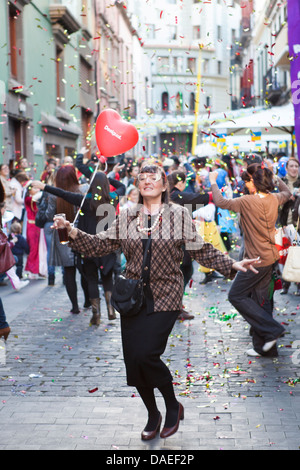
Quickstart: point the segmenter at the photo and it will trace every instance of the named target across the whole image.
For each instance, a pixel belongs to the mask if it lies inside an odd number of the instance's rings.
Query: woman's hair
[[[8,166],[8,165],[4,163],[2,164],[0,164],[0,173],[2,169],[2,168],[6,166],[7,168]]]
[[[296,158],[292,157],[288,159],[286,163],[286,167],[288,167],[289,163],[294,162],[298,164],[299,167],[300,165],[300,163]]]
[[[172,191],[178,182],[182,181],[185,182],[186,178],[186,176],[184,172],[179,170],[174,170],[176,171],[171,172],[167,177],[169,185],[169,191],[172,192]]]
[[[168,182],[166,174],[164,170],[160,165],[151,163],[151,164],[144,163],[141,167],[140,169],[140,173],[161,173],[161,175],[164,186],[166,186],[166,190],[162,193],[162,200],[161,198],[162,203],[168,204],[169,202],[169,193]],[[140,192],[139,196],[139,200],[138,203],[143,205],[143,198]]]
[[[0,181],[0,203],[4,202],[5,198],[5,190],[1,180]]]
[[[110,193],[109,182],[106,174],[99,170],[95,175],[93,180],[89,191],[91,194],[91,198],[90,207],[92,211],[96,214],[98,206],[102,204],[109,204],[111,200]]]
[[[275,187],[273,179],[273,172],[267,168],[258,167],[252,176],[253,182],[256,189],[261,192],[268,193],[273,191]]]
[[[26,181],[30,181],[28,180],[30,179],[26,172],[22,171],[18,171],[15,175],[16,176],[14,176],[16,180],[20,183],[22,183]]]
[[[247,167],[247,170],[243,171],[243,173],[241,175],[242,180],[245,182],[250,182],[255,171],[259,168],[261,168],[261,164],[255,163],[253,163]]]
[[[275,186],[273,180],[273,175],[272,171],[265,167],[261,164],[255,163],[248,166],[247,170],[242,173],[241,177],[244,182],[250,182],[251,178],[255,187],[258,191],[267,193],[273,191]]]
[[[78,180],[74,166],[70,165],[62,165],[57,171],[55,179],[55,186],[64,190],[72,192],[79,192],[79,184]],[[57,213],[65,213],[66,217],[69,222],[73,222],[75,215],[74,206],[71,204],[65,201],[61,198],[57,197],[56,206]]]

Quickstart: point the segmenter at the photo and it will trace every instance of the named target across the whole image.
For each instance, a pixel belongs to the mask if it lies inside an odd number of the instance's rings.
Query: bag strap
[[[147,257],[147,253],[151,242],[151,237],[148,237],[147,242],[145,248],[144,257],[143,255],[142,271],[142,273],[145,266]],[[142,278],[142,275],[141,276]]]

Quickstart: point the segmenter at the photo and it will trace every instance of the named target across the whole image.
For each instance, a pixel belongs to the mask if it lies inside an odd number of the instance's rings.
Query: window
[[[222,73],[222,65],[221,61],[218,61],[217,64],[218,71],[218,75],[221,75]]]
[[[169,109],[169,96],[167,92],[164,92],[162,95],[162,110],[164,111],[168,111]]]
[[[56,95],[57,103],[61,103],[64,102],[64,82],[63,84],[64,74],[63,49],[61,49],[58,45],[56,48],[56,58],[55,62],[56,66]]]
[[[173,71],[176,72],[178,71],[178,57],[173,57]]]
[[[163,68],[165,72],[167,72],[169,68],[169,57],[158,57],[158,68]]]
[[[59,159],[60,162],[61,160],[61,149],[60,145],[46,143],[46,154],[47,158],[53,157],[54,158]]]
[[[17,162],[22,158],[26,158],[26,128],[27,122],[18,120],[11,118],[9,120],[9,139],[12,144],[12,152]]]
[[[128,101],[129,109],[129,117],[135,119],[137,116],[137,103],[135,99],[129,99]]]
[[[87,93],[91,93],[93,88],[92,85],[93,85],[93,81],[91,80],[92,76],[91,69],[91,67],[81,56],[80,61],[80,79],[81,89]]]
[[[209,72],[209,59],[204,59],[203,68],[203,72],[206,74],[210,73]]]
[[[178,57],[178,67],[177,71],[180,73],[183,73],[184,64],[184,60],[183,57]]]
[[[177,26],[171,25],[168,27],[169,31],[169,40],[176,40],[177,38]]]
[[[155,25],[153,24],[148,24],[146,25],[147,29],[146,31],[147,35],[147,38],[150,39],[155,39]]]
[[[89,112],[83,108],[81,108],[81,117],[82,137],[82,145],[87,148],[90,148],[90,138],[92,117],[92,113]],[[90,149],[87,157],[90,158]],[[69,155],[73,155],[71,154],[69,153]]]
[[[201,30],[200,26],[193,26],[193,39],[197,39],[196,40],[200,39],[201,35]]]
[[[189,109],[191,112],[195,111],[195,93],[193,92],[191,93],[190,94],[190,98]]]
[[[222,30],[221,26],[217,26],[217,39],[220,40],[222,39]]]
[[[17,28],[16,23],[18,16],[18,9],[14,8],[12,4],[10,4],[9,7],[9,29],[10,51],[10,71],[13,78],[17,78],[18,74],[17,57]]]
[[[195,73],[196,69],[196,59],[194,58],[188,58],[188,67],[187,67],[189,72],[190,70],[193,73]]]
[[[234,44],[236,40],[236,31],[235,29],[231,29],[231,43]]]
[[[176,111],[178,112],[182,112],[183,108],[183,100],[182,93],[180,92],[178,92],[176,96]]]

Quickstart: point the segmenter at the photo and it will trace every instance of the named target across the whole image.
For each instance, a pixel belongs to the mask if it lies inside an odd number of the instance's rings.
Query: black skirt
[[[159,357],[164,353],[167,344],[168,338],[181,311],[166,311],[147,313],[147,309],[143,308],[137,316],[127,318],[121,316],[121,331],[124,360],[126,368],[127,382],[128,386],[157,388],[164,385],[172,380],[172,376],[167,366]]]

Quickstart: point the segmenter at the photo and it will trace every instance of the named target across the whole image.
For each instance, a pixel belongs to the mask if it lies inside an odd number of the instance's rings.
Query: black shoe
[[[49,275],[48,276],[48,285],[50,286],[54,286],[55,284],[55,275],[51,274]]]
[[[209,282],[212,282],[213,280],[213,278],[212,273],[205,273],[205,278],[199,283],[203,285]]]
[[[224,276],[215,271],[214,270],[211,274],[212,279],[220,279],[224,278]]]
[[[177,319],[182,321],[187,320],[189,320],[194,319],[194,315],[191,314],[184,310],[182,310]]]
[[[288,288],[284,287],[283,288],[280,293],[280,295],[286,295],[288,292]]]

